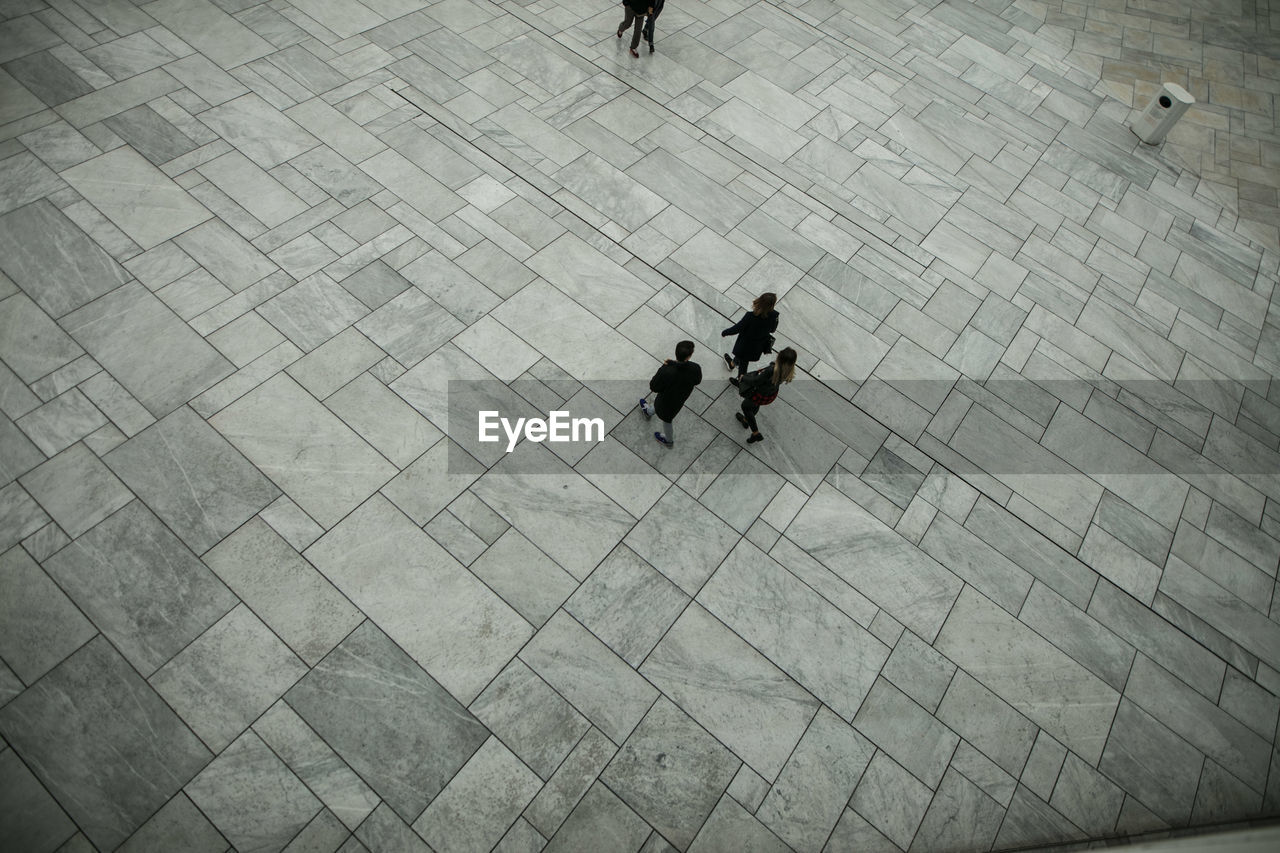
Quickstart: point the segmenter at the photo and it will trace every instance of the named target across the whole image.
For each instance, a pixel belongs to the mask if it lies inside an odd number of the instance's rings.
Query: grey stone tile
[[[737,541],[738,533],[679,489],[673,489],[664,494],[653,507],[627,535],[624,541],[651,564],[691,595],[695,595]]]
[[[384,498],[376,495],[306,550],[306,556],[359,607],[368,614],[445,688],[462,701],[470,702],[503,667],[533,633],[528,624]],[[370,577],[364,568],[375,558],[383,568],[376,577]]]
[[[284,701],[278,701],[254,723],[254,731],[285,763],[296,776],[323,802],[334,821],[351,829],[361,825],[379,803],[378,796]]]
[[[526,810],[526,819],[545,837],[552,836],[568,816],[608,762],[617,751],[617,747],[597,729],[590,728]]]
[[[8,212],[22,207],[66,188],[65,182],[30,153],[24,151],[0,160],[0,212]]]
[[[1274,588],[1274,577],[1251,564],[1228,548],[1186,523],[1179,523],[1170,554],[1192,567],[1255,609],[1265,613],[1269,607],[1271,594]]]
[[[224,853],[226,841],[218,831],[200,811],[196,808],[185,794],[179,794],[164,805],[119,848],[123,853],[139,853],[156,848],[189,850],[193,853]]]
[[[70,817],[84,827],[96,847],[115,848],[186,784],[211,758],[210,753],[104,638],[95,638],[21,695],[0,709],[0,730],[19,756],[38,768],[40,781],[70,810]],[[113,758],[122,753],[132,757],[126,765]]]
[[[623,661],[571,617],[558,611],[520,652],[521,659],[570,702],[588,719],[617,744],[625,741],[656,698],[657,691]]]
[[[1098,766],[1100,770],[1162,819],[1172,825],[1184,824],[1190,817],[1204,756],[1184,740],[1176,735],[1136,705],[1125,699],[1120,703],[1106,749]]]
[[[659,698],[630,736],[599,778],[678,849],[686,849],[731,781],[740,761],[669,700]]]
[[[839,714],[848,719],[858,712],[890,652],[886,646],[756,547],[743,541],[730,553],[698,595],[698,602],[734,631]]]
[[[818,490],[785,532],[789,538],[869,598],[882,606],[927,642],[936,638],[947,613],[960,591],[961,581],[889,528],[825,483]]]
[[[994,547],[1078,607],[1088,607],[1098,576],[1085,565],[1059,549],[1035,529],[984,497],[980,497],[965,522],[966,528]]]
[[[550,838],[544,850],[548,853],[569,853],[598,846],[623,853],[636,853],[652,831],[650,826],[604,785],[597,783],[590,788],[555,834]]]
[[[726,796],[719,801],[696,838],[689,848],[690,853],[728,853],[732,851],[751,851],[755,853],[784,853],[791,848],[775,835],[730,797]]]
[[[1197,824],[1207,824],[1222,823],[1254,817],[1262,808],[1262,799],[1258,793],[1223,769],[1212,760],[1206,760],[1192,813],[1192,821]]]
[[[1077,533],[1085,532],[1101,497],[1102,489],[1096,482],[1078,473],[1068,464],[981,406],[974,406],[968,412],[950,442],[952,448],[987,472],[992,474],[1031,503]]]
[[[590,728],[590,724],[562,697],[520,660],[516,659],[511,662],[470,706],[471,712],[543,779],[550,780]]]
[[[541,788],[541,780],[496,738],[490,737],[461,769],[414,823],[414,829],[437,850],[490,851]]]
[[[209,764],[185,789],[189,797],[221,832],[239,849],[280,850],[303,828],[322,807],[319,801],[269,748],[253,732],[246,732]]]
[[[522,459],[519,454],[507,455],[472,487],[475,494],[577,579],[584,580],[635,522],[630,515],[543,447],[530,445],[532,452]]]
[[[441,438],[441,432],[392,391],[372,376],[365,372],[326,399],[325,405],[395,465],[403,470]]]
[[[106,418],[78,389],[73,388],[25,415],[17,421],[17,425],[34,443],[42,453],[52,456],[91,434],[106,423]]]
[[[1261,618],[1261,613],[1215,583],[1172,554],[1162,577],[1160,591],[1220,631],[1229,639],[1238,643],[1273,668],[1280,658],[1280,626],[1272,620]]]
[[[155,416],[162,417],[231,373],[233,366],[140,284],[131,283],[74,312],[63,320],[64,328],[101,364]]]
[[[213,750],[221,752],[255,719],[306,673],[306,666],[244,605],[235,608],[183,650],[150,678],[151,684]]]
[[[76,826],[12,749],[5,749],[0,755],[0,786],[6,805],[6,813],[2,824],[7,842],[17,849],[40,851],[54,850],[76,832]]]
[[[882,676],[930,712],[935,712],[956,670],[956,666],[911,632],[907,631],[900,637],[881,671]]]
[[[0,267],[43,309],[56,319],[129,281],[128,274],[78,227],[49,202],[42,200],[0,217]]]
[[[1036,737],[1037,727],[1003,700],[961,670],[952,681],[937,711],[937,718],[958,733],[1010,775],[1019,776],[1032,749]]]
[[[695,606],[686,610],[641,667],[641,673],[660,688],[698,721],[767,779],[775,778],[817,708],[816,702],[780,670],[759,655],[704,610]],[[755,685],[752,691],[744,689],[747,683]]]
[[[1254,565],[1270,573],[1280,561],[1280,542],[1270,536],[1223,505],[1215,504],[1211,509],[1204,528],[1205,533],[1228,546],[1231,550],[1247,559]]]
[[[609,554],[565,604],[565,609],[621,657],[633,666],[640,664],[690,600],[677,586],[651,567],[627,547],[621,546]]]
[[[431,853],[431,849],[413,830],[385,801],[377,807],[366,821],[360,825],[352,839],[339,849],[341,853],[364,853],[369,850],[381,850],[385,849],[405,851],[409,853]]]
[[[50,518],[23,487],[17,483],[11,483],[0,490],[0,507],[3,511],[0,515],[0,547],[8,548],[42,529],[51,525],[56,529],[58,525],[50,523]]]
[[[487,735],[483,726],[371,623],[365,623],[346,639],[286,695],[287,702],[403,817],[416,817],[483,743]],[[383,677],[368,682],[371,670]]]
[[[141,247],[148,249],[210,218],[209,211],[169,178],[128,147],[117,149],[68,169],[63,173],[69,183]],[[156,215],[155,208],[165,211],[163,216]]]
[[[132,502],[45,562],[45,568],[90,618],[143,674],[152,673],[235,605],[235,598],[220,581],[197,559],[140,503]]]
[[[892,757],[903,767],[933,789],[939,784],[959,740],[957,736],[903,693],[880,678],[853,720],[853,725],[874,744]]]
[[[1011,802],[995,842],[996,847],[1033,845],[1061,839],[1081,840],[1086,837],[1082,831],[1023,786],[1019,786]]]
[[[1042,729],[1038,734],[1034,746],[1020,777],[1021,784],[1039,797],[1047,799],[1054,788],[1068,750]]]
[[[934,646],[1082,756],[1094,761],[1100,755],[1119,695],[1116,691],[977,593],[966,590],[962,592]]]
[[[1104,776],[1069,752],[1064,762],[1050,801],[1050,805],[1092,836],[1101,836],[1113,833],[1124,799],[1124,792]]]
[[[104,460],[183,540],[194,552],[200,555],[278,497],[280,491],[229,444],[186,406],[168,415],[107,455]]]
[[[176,237],[174,241],[192,258],[226,285],[232,291],[238,293],[276,271],[276,266],[251,244],[220,220],[214,219]]]
[[[356,324],[357,328],[406,367],[412,367],[431,354],[464,328],[463,324],[447,312],[444,308],[415,288],[411,287]]]
[[[20,480],[21,484],[72,538],[80,536],[133,499],[127,488],[82,444],[76,444],[26,473]]]
[[[920,542],[920,548],[961,578],[1009,612],[1015,614],[1020,610],[1034,580],[1032,576],[1004,555],[946,515],[937,515]]]
[[[758,818],[777,834],[798,850],[820,850],[839,820],[844,807],[872,757],[875,747],[829,710],[821,708],[756,813]]]
[[[21,548],[12,548],[0,555],[0,614],[0,656],[24,683],[31,684],[95,635],[97,631],[66,596]]]
[[[850,800],[850,807],[902,849],[909,848],[930,804],[933,792],[882,752],[876,752]]]
[[[212,418],[211,424],[323,526],[331,526],[396,474],[395,468],[285,375],[277,375]]]
[[[1269,762],[1266,742],[1208,700],[1196,694],[1163,669],[1144,656],[1138,656],[1125,691],[1125,696],[1257,791],[1263,791]]]
[[[948,769],[912,843],[912,849],[934,851],[985,849],[993,843],[1004,816],[1004,809],[972,782],[953,769]]]

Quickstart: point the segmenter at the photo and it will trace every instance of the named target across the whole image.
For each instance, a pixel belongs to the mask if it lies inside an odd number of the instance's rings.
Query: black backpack
[[[745,374],[740,378],[738,387],[740,396],[749,403],[758,406],[766,406],[775,400],[779,391],[779,387],[773,383],[772,378],[774,367],[771,363],[769,366]]]

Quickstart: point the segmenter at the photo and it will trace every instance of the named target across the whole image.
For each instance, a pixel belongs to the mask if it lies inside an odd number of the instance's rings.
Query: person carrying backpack
[[[773,292],[765,292],[752,302],[752,310],[746,313],[737,323],[721,332],[721,336],[738,335],[731,354],[725,353],[724,358],[730,370],[737,368],[739,378],[746,373],[750,362],[760,359],[762,355],[772,351],[772,336],[778,327],[779,315],[774,308],[777,298]],[[738,384],[731,378],[730,383]]]
[[[794,377],[797,354],[793,348],[787,347],[778,353],[775,361],[768,366],[743,375],[737,383],[741,399],[741,412],[735,414],[738,421],[743,427],[751,430],[751,435],[747,440],[749,444],[763,440],[756,421],[756,415],[761,407],[772,403],[776,398],[782,384],[791,382]]]

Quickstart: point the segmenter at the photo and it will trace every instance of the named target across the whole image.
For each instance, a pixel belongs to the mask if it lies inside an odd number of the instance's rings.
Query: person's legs
[[[628,12],[634,16],[635,22],[630,48],[632,53],[636,54],[636,49],[641,39],[643,26],[643,16],[636,14],[633,12]]]
[[[742,413],[745,419],[747,428],[750,428],[753,434],[758,434],[759,430],[755,416],[759,410],[759,406],[751,403],[744,399],[741,405]]]
[[[674,443],[674,427],[672,421],[662,421],[663,434],[670,442]]]
[[[636,12],[629,6],[624,3],[624,20],[619,25],[617,29],[617,35],[619,39],[627,28],[632,24],[636,17]]]

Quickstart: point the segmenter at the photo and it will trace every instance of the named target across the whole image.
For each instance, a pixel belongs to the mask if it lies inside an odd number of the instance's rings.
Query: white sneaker
[[[648,419],[652,417],[654,413],[650,407],[646,398],[641,398],[639,402],[639,407],[646,419]]]

